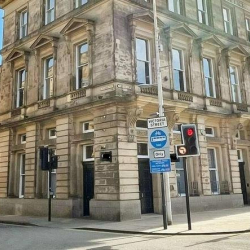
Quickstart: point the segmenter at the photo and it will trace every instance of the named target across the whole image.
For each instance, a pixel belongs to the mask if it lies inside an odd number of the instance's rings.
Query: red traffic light
[[[187,129],[187,134],[189,137],[193,136],[194,132],[194,129],[190,128]]]

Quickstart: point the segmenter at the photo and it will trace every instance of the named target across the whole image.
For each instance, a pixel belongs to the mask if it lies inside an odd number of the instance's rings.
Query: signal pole
[[[164,115],[164,111],[163,104],[164,106],[163,95],[162,84],[160,66],[159,44],[159,34],[158,30],[157,13],[156,0],[153,0],[153,4],[154,24],[154,28],[155,48],[156,70],[156,76],[158,87],[158,93],[159,113],[159,117],[163,117]],[[161,173],[162,199],[162,205],[163,219],[164,229],[167,229],[167,224],[171,225],[173,221],[172,216],[171,202],[170,187],[169,178],[169,174],[168,172],[166,173]],[[167,187],[167,192],[166,189],[166,185]]]

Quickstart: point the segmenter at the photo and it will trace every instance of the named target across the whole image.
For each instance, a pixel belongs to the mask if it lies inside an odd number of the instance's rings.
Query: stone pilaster
[[[6,198],[7,196],[7,192],[8,174],[8,170],[9,152],[9,145],[10,131],[7,130],[5,131],[0,132],[0,139],[1,137],[0,146],[0,198]]]
[[[70,118],[68,117],[63,117],[57,120],[56,121],[56,129],[57,133],[56,146],[56,152],[59,157],[58,163],[58,167],[57,171],[56,180],[57,185],[56,186],[56,198],[59,199],[68,199],[69,197],[69,152],[70,154],[69,145],[70,141],[69,138]]]
[[[128,117],[129,113],[124,107],[114,106],[96,110],[94,113],[95,134],[94,139],[95,163],[95,186],[94,191],[95,195],[93,200],[91,200],[90,205],[91,216],[94,218],[113,220],[123,220],[140,218],[139,184],[138,169],[137,148],[136,139],[130,140],[128,125]],[[103,162],[100,158],[101,152],[109,152],[112,151],[112,162]]]
[[[31,199],[35,197],[35,185],[36,167],[35,169],[36,163],[36,124],[33,124],[26,127],[26,141],[25,160],[25,198],[31,198]]]
[[[211,189],[210,180],[209,167],[207,153],[207,142],[205,132],[205,118],[201,117],[197,117],[197,125],[200,150],[200,160],[199,158],[200,164],[201,180],[201,184],[204,196],[205,195],[211,195]]]

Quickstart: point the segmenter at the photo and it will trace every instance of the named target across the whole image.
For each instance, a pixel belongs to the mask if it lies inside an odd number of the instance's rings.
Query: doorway
[[[90,214],[90,210],[89,206],[90,200],[94,198],[94,162],[82,162],[83,168],[83,215],[85,216],[89,216]]]
[[[149,159],[140,159],[139,157],[138,161],[139,175],[139,188],[140,192],[141,208],[141,213],[144,214],[148,213],[152,213],[154,212],[153,199],[152,177],[152,175],[150,172],[150,170]]]
[[[247,205],[248,203],[248,198],[246,185],[245,170],[245,162],[239,162],[239,167],[240,175],[241,185],[242,193],[243,197],[244,205]]]

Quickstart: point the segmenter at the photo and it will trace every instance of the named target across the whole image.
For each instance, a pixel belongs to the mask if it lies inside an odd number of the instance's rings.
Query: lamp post
[[[159,44],[159,34],[158,30],[157,13],[156,0],[153,0],[153,4],[154,24],[154,30],[155,46],[156,76],[158,87],[158,93],[159,113],[159,117],[163,117],[164,115],[164,111],[163,104],[164,106],[163,98],[162,81],[161,76],[160,65]],[[164,229],[168,228],[167,227],[167,220],[169,225],[173,224],[172,223],[172,218],[171,201],[170,190],[169,177],[169,173],[161,173],[162,198],[162,205],[163,219]],[[166,186],[168,187],[166,191]]]

